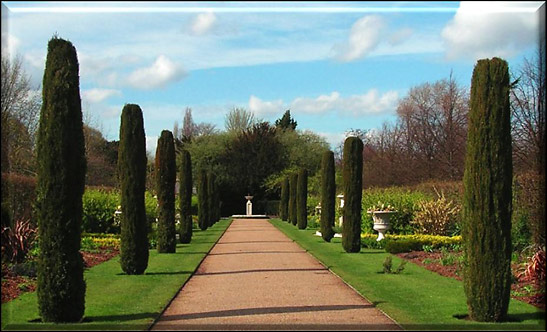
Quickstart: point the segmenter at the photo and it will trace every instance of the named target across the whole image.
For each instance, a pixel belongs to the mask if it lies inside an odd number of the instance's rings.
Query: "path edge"
[[[167,309],[172,303],[177,296],[181,291],[182,289],[195,274],[197,270],[198,270],[205,259],[209,254],[210,252],[217,244],[231,225],[231,224],[234,220],[234,218],[230,219],[230,223],[225,229],[215,242],[203,257],[195,269],[181,286],[175,293],[173,296],[159,314],[153,321],[150,325],[146,330],[146,331],[150,331],[154,326]]]
[[[364,295],[348,283],[328,266],[323,263],[320,259],[313,255],[310,251],[303,247],[296,241],[291,238],[281,229],[277,227],[271,223],[271,218],[267,221],[273,226],[280,231],[286,236],[293,242],[295,243],[301,248],[309,255],[317,261],[335,276],[360,296],[373,305],[373,301],[371,301]],[[374,308],[378,310],[387,317],[394,323],[402,330],[406,329],[389,315],[375,305],[374,304]]]

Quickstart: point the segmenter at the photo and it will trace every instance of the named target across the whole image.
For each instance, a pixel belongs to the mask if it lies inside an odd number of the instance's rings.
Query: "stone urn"
[[[373,229],[377,231],[378,232],[378,236],[377,241],[384,239],[385,235],[384,237],[385,232],[391,228],[390,221],[390,216],[397,212],[395,211],[368,211],[368,213],[371,213],[373,218]]]

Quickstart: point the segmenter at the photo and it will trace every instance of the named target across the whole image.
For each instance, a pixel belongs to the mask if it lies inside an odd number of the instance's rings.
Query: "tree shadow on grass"
[[[176,275],[191,274],[195,271],[173,271],[171,272],[146,272],[142,274],[138,275],[130,275],[133,276],[144,276],[163,275]],[[131,276],[123,272],[121,272],[116,274],[116,275],[123,276]]]
[[[529,320],[539,320],[537,321],[545,320],[545,312],[541,311],[524,313],[514,314],[508,314],[505,320],[498,323],[520,323]],[[465,314],[456,314],[452,317],[463,320],[473,321],[466,312]],[[479,323],[492,323],[490,322],[476,322]]]
[[[140,313],[120,315],[115,315],[93,316],[85,316],[83,323],[98,322],[105,322],[130,321],[144,319],[154,319],[160,314],[157,312],[148,312],[144,313]]]

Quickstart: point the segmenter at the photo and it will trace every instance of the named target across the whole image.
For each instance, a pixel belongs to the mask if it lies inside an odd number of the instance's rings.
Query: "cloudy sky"
[[[195,2],[22,2],[2,1],[2,53],[21,57],[26,71],[37,88],[41,84],[48,42],[54,34],[71,41],[78,51],[82,106],[91,122],[100,128],[108,140],[118,139],[121,109],[125,103],[137,103],[143,108],[148,150],[154,151],[157,138],[163,129],[172,130],[175,121],[181,123],[186,106],[192,108],[194,122],[210,122],[223,131],[225,114],[234,107],[242,107],[253,112],[257,117],[273,122],[289,109],[298,123],[298,129],[309,129],[325,137],[334,147],[342,140],[346,130],[379,128],[384,121],[394,121],[398,100],[406,95],[411,87],[453,76],[460,84],[469,88],[473,67],[477,59],[497,56],[508,60],[511,69],[518,67],[525,57],[532,58],[539,38],[538,8],[545,2],[304,2],[300,3],[268,2]]]

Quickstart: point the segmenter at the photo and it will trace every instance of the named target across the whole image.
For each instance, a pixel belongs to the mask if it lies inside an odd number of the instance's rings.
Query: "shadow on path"
[[[243,316],[267,314],[293,313],[298,312],[311,312],[324,311],[343,310],[360,309],[372,307],[372,305],[327,305],[323,306],[299,306],[277,307],[250,308],[242,309],[225,310],[206,312],[201,312],[195,313],[165,316],[161,319],[164,321],[183,320],[192,319],[207,318],[222,317]]]
[[[328,269],[326,268],[312,268],[308,269],[304,268],[298,268],[294,269],[263,269],[247,270],[233,271],[211,272],[200,273],[200,272],[195,273],[194,276],[220,275],[231,274],[242,274],[246,273],[269,272],[303,272],[324,271],[328,271]]]

